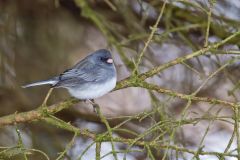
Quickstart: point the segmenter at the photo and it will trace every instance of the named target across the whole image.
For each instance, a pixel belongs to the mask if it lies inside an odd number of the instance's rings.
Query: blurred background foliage
[[[240,22],[240,2],[236,0],[197,0],[193,1],[183,0],[170,0],[166,1],[158,0],[60,0],[0,0],[0,116],[36,109],[41,104],[48,90],[48,86],[26,89],[22,89],[20,85],[37,80],[46,79],[60,73],[93,51],[102,48],[109,48],[113,54],[118,73],[118,80],[128,77],[134,69],[137,58],[143,49],[161,11],[163,14],[152,38],[143,56],[138,72],[142,73],[176,58],[186,55],[226,38],[239,30]],[[129,88],[116,91],[96,100],[105,116],[109,119],[110,126],[113,127],[124,121],[124,125],[116,129],[113,134],[122,137],[159,143],[166,145],[186,148],[188,151],[170,147],[160,148],[141,147],[137,145],[129,146],[119,143],[114,143],[115,149],[119,152],[117,158],[130,160],[165,159],[173,160],[182,159],[222,159],[231,160],[238,159],[237,156],[224,156],[224,153],[237,155],[240,151],[237,134],[236,121],[234,121],[234,114],[230,107],[201,102],[191,102],[171,96],[140,88]],[[231,63],[228,61],[238,59],[240,38],[235,38],[217,49],[213,49],[206,54],[177,64],[148,79],[148,81],[157,85],[180,93],[191,94],[197,90],[197,96],[208,97],[215,97],[222,100],[239,102],[239,62]],[[71,140],[73,134],[40,121],[0,127],[0,159],[32,159],[37,160],[48,159],[57,159],[60,152],[66,150],[66,154],[63,159],[95,159],[95,144],[93,140],[85,137],[75,137],[73,144],[70,148],[65,147]],[[57,113],[57,117],[82,129],[86,128],[95,133],[105,133],[106,129],[92,109],[91,105],[82,102],[70,108]],[[55,89],[50,98],[49,104],[54,104],[70,97],[65,89]],[[101,155],[104,160],[115,159],[111,152],[112,148],[111,143],[103,142],[101,146]],[[220,71],[204,84],[210,75],[227,63],[230,63]],[[198,155],[201,151],[210,152],[218,152],[215,154]],[[28,152],[20,150],[26,147]],[[194,154],[187,153],[190,149]]]

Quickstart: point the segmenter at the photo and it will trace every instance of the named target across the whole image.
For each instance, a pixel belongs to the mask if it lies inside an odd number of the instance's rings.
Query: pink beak
[[[112,64],[113,63],[113,59],[112,58],[108,58],[110,59],[107,59],[107,63]]]

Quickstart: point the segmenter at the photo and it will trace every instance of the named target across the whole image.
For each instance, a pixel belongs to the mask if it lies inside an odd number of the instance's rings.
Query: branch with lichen
[[[149,130],[136,138],[113,137],[112,132],[117,128],[111,128],[106,118],[104,117],[99,108],[97,108],[97,112],[101,120],[105,125],[107,129],[106,133],[99,134],[83,129],[78,128],[54,116],[55,113],[68,108],[78,103],[80,100],[71,99],[46,107],[47,96],[42,105],[34,110],[20,113],[16,113],[6,116],[0,117],[0,126],[14,125],[19,123],[23,123],[35,121],[43,121],[57,127],[74,133],[73,138],[68,145],[65,150],[61,153],[57,159],[63,158],[73,144],[74,139],[78,135],[92,139],[96,145],[96,159],[101,159],[101,142],[111,142],[112,148],[112,153],[117,160],[117,150],[115,150],[113,143],[120,142],[129,146],[125,153],[128,153],[131,146],[136,145],[146,148],[149,157],[154,158],[151,149],[158,149],[179,151],[189,153],[195,156],[204,155],[215,155],[221,157],[239,157],[240,149],[240,141],[238,127],[239,129],[239,104],[234,102],[226,101],[220,99],[207,97],[199,97],[194,94],[186,94],[163,88],[160,86],[146,82],[145,80],[156,75],[169,68],[178,64],[185,64],[186,61],[206,54],[213,51],[225,54],[239,54],[239,51],[223,51],[218,48],[239,36],[240,31],[232,34],[223,40],[217,43],[209,44],[208,40],[209,36],[209,31],[211,27],[212,5],[208,12],[208,19],[207,24],[204,23],[175,28],[175,29],[166,31],[164,35],[174,31],[178,32],[185,29],[190,28],[202,27],[207,26],[206,30],[204,48],[198,50],[185,56],[179,57],[171,61],[155,67],[144,73],[137,72],[139,66],[146,50],[153,39],[164,10],[167,1],[164,2],[161,11],[149,36],[146,34],[148,38],[144,46],[137,59],[135,66],[133,64],[126,56],[122,49],[119,45],[116,38],[111,33],[105,22],[104,18],[89,7],[87,1],[83,0],[75,0],[76,4],[82,9],[82,16],[91,20],[101,31],[107,39],[109,43],[115,46],[120,54],[122,59],[126,66],[133,70],[134,74],[123,80],[117,83],[115,90],[131,87],[137,87],[144,88],[150,91],[154,91],[172,97],[176,97],[189,102],[188,105],[190,105],[192,101],[199,102],[205,102],[211,104],[216,104],[234,109],[234,125],[238,148],[237,150],[238,154],[233,153],[227,150],[223,153],[219,152],[204,152],[200,145],[197,151],[192,150],[184,147],[165,143],[155,140],[144,140],[143,137],[150,133],[156,128],[152,127]],[[192,120],[182,119],[176,122],[175,129],[181,125],[195,123],[208,118],[202,117],[199,119]],[[117,9],[110,2],[106,1],[111,7]],[[213,121],[220,117],[213,117]],[[25,146],[20,146],[22,150]],[[21,137],[19,133],[19,138],[21,141]],[[207,119],[211,120],[211,118]]]
[[[156,67],[144,73],[138,75],[134,75],[127,78],[117,83],[115,90],[119,90],[124,88],[133,87],[139,87],[146,88],[152,90],[154,90],[160,93],[167,94],[169,95],[178,97],[182,99],[191,99],[197,101],[202,101],[210,103],[214,103],[231,106],[231,107],[236,106],[236,104],[232,102],[225,101],[213,98],[205,97],[197,97],[184,94],[173,91],[172,90],[164,89],[156,85],[146,83],[144,80],[157,74],[168,68],[177,64],[180,64],[185,61],[198,56],[205,54],[209,51],[213,49],[216,49],[236,37],[240,35],[240,31],[238,31],[225,39],[215,44],[213,44],[207,47],[182,57],[177,58],[171,61]],[[38,120],[44,117],[48,116],[48,114],[54,114],[75,104],[79,102],[79,100],[74,99],[70,99],[65,101],[58,104],[53,105],[48,108],[43,108],[39,107],[38,109],[26,112],[20,113],[16,113],[6,116],[0,118],[0,125],[8,125],[16,123],[21,123],[29,121]]]

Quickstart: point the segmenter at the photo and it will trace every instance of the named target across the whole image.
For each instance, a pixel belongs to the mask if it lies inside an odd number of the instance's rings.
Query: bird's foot
[[[95,103],[94,99],[87,99],[86,101],[85,99],[85,103],[87,101],[91,104],[93,108],[93,112],[97,113],[97,110],[98,104]]]

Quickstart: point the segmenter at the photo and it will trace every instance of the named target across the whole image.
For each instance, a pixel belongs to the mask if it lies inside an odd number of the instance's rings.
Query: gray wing
[[[59,77],[59,82],[52,87],[73,87],[78,85],[82,85],[91,82],[96,82],[102,80],[104,74],[102,73],[103,71],[100,67],[94,64],[89,61],[84,61],[84,60],[82,61],[74,66],[74,67],[62,73]]]

